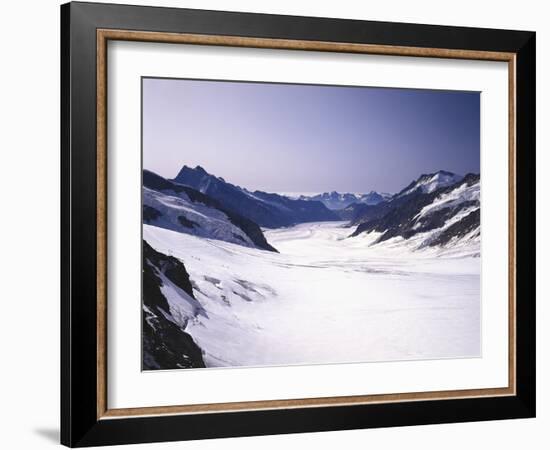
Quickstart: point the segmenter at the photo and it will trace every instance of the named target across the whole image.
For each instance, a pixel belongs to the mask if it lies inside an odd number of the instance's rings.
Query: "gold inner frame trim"
[[[107,29],[97,29],[97,221],[97,419],[114,419],[124,417],[208,413],[337,406],[412,401],[508,396],[516,395],[516,190],[515,141],[516,119],[516,53],[452,49],[396,46],[334,42],[293,40],[231,36],[170,33]],[[509,250],[508,283],[509,333],[508,352],[509,366],[507,387],[495,388],[348,396],[252,401],[239,402],[109,409],[107,402],[107,197],[107,45],[109,40],[241,47],[386,55],[497,61],[508,62],[509,84],[509,225],[508,242]]]

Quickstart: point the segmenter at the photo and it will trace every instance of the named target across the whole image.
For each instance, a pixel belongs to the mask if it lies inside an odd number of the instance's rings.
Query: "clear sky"
[[[480,94],[474,92],[374,88],[143,78],[143,167],[168,178],[174,178],[181,167],[201,165],[205,170],[230,182],[252,190],[258,189],[270,192],[320,192],[336,190],[341,192],[398,191],[421,174],[443,169],[460,174],[480,171]]]

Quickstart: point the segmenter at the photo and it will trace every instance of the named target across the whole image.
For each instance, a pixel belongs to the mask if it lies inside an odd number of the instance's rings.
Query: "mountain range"
[[[329,209],[339,211],[355,203],[370,205],[378,204],[391,198],[391,194],[384,193],[380,193],[373,191],[365,194],[343,193],[332,191],[310,196],[302,195],[298,197],[301,200],[316,201],[320,201]]]
[[[350,237],[372,232],[380,233],[376,242],[381,242],[397,237],[408,239],[414,236],[424,236],[423,246],[444,246],[463,238],[478,238],[480,225],[479,197],[480,193],[479,175],[469,173],[465,177],[444,170],[421,175],[396,194],[382,194],[372,191],[367,194],[328,192],[322,194],[292,198],[279,194],[260,191],[249,191],[208,173],[200,166],[193,168],[184,166],[172,181],[147,170],[143,170],[143,219],[145,223],[180,232],[270,251],[278,251],[267,242],[261,228],[281,228],[301,223],[345,220],[350,226],[355,228]]]
[[[399,236],[406,240],[419,235],[422,239],[420,246],[447,246],[465,240],[478,242],[480,235],[480,179],[478,174],[468,174],[464,177],[444,171],[422,175],[388,201],[366,207],[356,213],[349,225],[357,226],[351,237],[376,231],[379,235],[375,243],[379,243]]]
[[[143,170],[142,213],[144,228],[142,278],[143,288],[142,319],[142,370],[202,368],[212,361],[213,346],[200,335],[204,327],[215,327],[217,336],[219,330],[239,332],[239,308],[248,312],[254,302],[263,303],[269,298],[277,298],[281,294],[269,284],[264,283],[266,267],[287,267],[284,263],[286,255],[275,255],[276,250],[267,240],[261,227],[281,228],[300,223],[345,220],[346,225],[324,223],[318,226],[336,226],[342,233],[342,240],[356,249],[355,241],[366,236],[364,247],[374,245],[411,243],[411,250],[429,247],[453,250],[465,245],[467,251],[461,253],[471,256],[479,255],[480,229],[480,179],[478,174],[468,174],[464,177],[444,171],[422,175],[393,196],[371,193],[365,195],[330,193],[292,199],[282,195],[257,191],[251,192],[208,173],[200,167],[184,167],[174,180],[167,179],[147,170]],[[269,237],[281,232],[295,233],[291,230],[271,230]],[[316,268],[300,260],[296,267]],[[238,258],[230,271],[226,265],[232,258]],[[331,231],[328,235],[332,247],[336,241]],[[221,350],[223,354],[226,342],[222,341]],[[294,242],[300,234],[291,236]],[[314,239],[312,245],[320,245]],[[329,266],[321,266],[325,272]]]
[[[216,200],[225,207],[242,216],[246,217],[262,227],[273,228],[284,227],[306,222],[327,221],[339,220],[339,216],[326,207],[322,202],[299,199],[292,199],[282,195],[260,191],[251,192],[245,189],[227,182],[223,179],[210,174],[199,166],[192,168],[184,165],[173,181],[179,184],[190,187]]]
[[[152,172],[144,170],[142,177],[143,188],[142,195],[143,204],[142,209],[143,223],[149,224],[179,232],[196,235],[196,236],[219,240],[270,251],[276,251],[266,240],[259,226],[253,221],[226,207],[216,200],[194,189],[166,179]]]

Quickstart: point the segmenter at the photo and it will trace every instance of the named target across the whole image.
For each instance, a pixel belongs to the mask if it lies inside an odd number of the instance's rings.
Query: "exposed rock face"
[[[189,276],[184,266],[179,260],[156,251],[145,241],[143,241],[143,265],[142,269],[143,277],[142,348],[143,353],[142,370],[191,368],[205,367],[201,350],[190,335],[184,331],[180,316],[176,319],[168,301],[162,291],[164,285],[163,276],[194,300],[193,292]],[[200,313],[200,304],[196,309],[196,313]]]
[[[477,232],[476,236],[479,236],[480,210],[479,208],[450,226],[429,243],[430,246],[444,246],[450,243],[454,239],[459,239],[476,230],[477,228]]]
[[[162,216],[161,212],[155,208],[148,205],[143,205],[143,222],[148,223],[157,219]]]
[[[178,216],[178,220],[181,224],[183,226],[189,228],[193,228],[198,227],[198,224],[190,219],[182,215],[183,216]]]

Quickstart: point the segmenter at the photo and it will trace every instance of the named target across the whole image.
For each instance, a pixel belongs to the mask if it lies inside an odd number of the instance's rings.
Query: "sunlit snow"
[[[180,258],[190,275],[195,297],[202,308],[199,312],[191,298],[175,299],[173,288],[168,297],[171,309],[177,310],[178,323],[186,325],[186,330],[203,350],[205,363],[208,367],[308,364],[469,357],[480,357],[480,258],[470,256],[479,253],[478,242],[453,246],[452,250],[429,248],[418,250],[418,242],[396,238],[372,246],[378,236],[373,233],[350,238],[351,229],[340,222],[318,222],[265,231],[267,241],[281,252],[275,253],[144,225],[144,239],[157,251]]]
[[[440,171],[430,176],[423,176],[409,189],[401,193],[400,196],[403,196],[411,193],[420,188],[423,193],[430,193],[442,187],[449,186],[461,180],[462,178],[461,176],[448,172]]]

